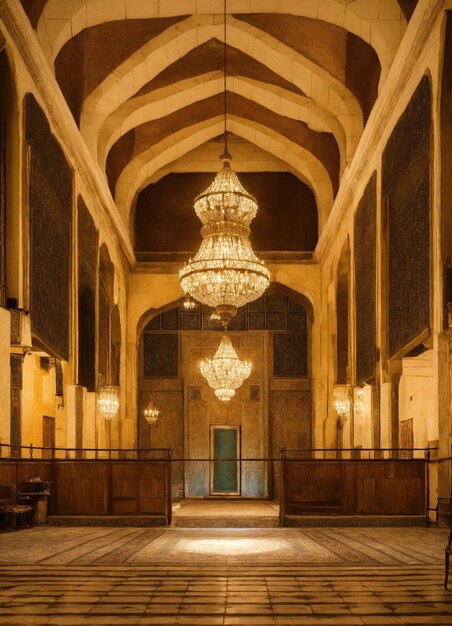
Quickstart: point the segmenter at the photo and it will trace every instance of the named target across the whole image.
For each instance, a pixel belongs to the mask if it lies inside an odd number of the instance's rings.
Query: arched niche
[[[252,361],[252,373],[229,403],[221,403],[200,373],[199,364],[202,359],[212,357],[224,333],[217,323],[210,320],[211,309],[198,304],[194,310],[186,311],[181,300],[145,314],[138,324],[139,345],[138,362],[137,441],[139,449],[172,447],[174,459],[190,459],[184,464],[173,463],[173,495],[191,497],[212,495],[207,460],[211,454],[211,430],[215,424],[240,428],[242,457],[260,459],[243,465],[240,494],[245,497],[276,496],[279,474],[278,463],[270,464],[269,459],[278,458],[281,445],[308,451],[312,446],[311,343],[312,305],[306,297],[279,284],[273,284],[262,298],[241,308],[228,331],[239,357]],[[154,425],[148,426],[142,411],[151,398],[160,410],[160,417]],[[195,457],[207,461],[194,462]]]
[[[107,247],[104,243],[100,248],[99,255],[98,305],[98,386],[111,384],[112,364],[111,345],[112,323],[112,313],[114,306],[114,284],[115,270]]]
[[[21,268],[18,259],[20,259],[19,242],[20,214],[16,205],[15,194],[14,190],[19,188],[20,156],[20,144],[18,130],[20,126],[15,76],[6,49],[1,50],[4,39],[0,32],[0,201],[0,305],[8,304],[11,308],[21,307],[19,289]]]
[[[94,391],[96,383],[95,368],[95,350],[96,346],[95,329],[95,296],[91,288],[87,287],[79,294],[78,305],[78,383],[89,391]]]
[[[78,308],[78,384],[86,387],[88,391],[94,391],[96,386],[96,302],[97,280],[98,248],[98,233],[93,219],[83,198],[79,195],[77,199],[77,252]]]

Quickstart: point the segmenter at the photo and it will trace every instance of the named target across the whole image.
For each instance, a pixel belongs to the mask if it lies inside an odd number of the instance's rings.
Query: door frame
[[[210,496],[241,496],[241,425],[231,425],[211,424],[210,427],[210,469],[209,492]],[[222,492],[214,490],[214,473],[215,469],[214,452],[214,433],[216,429],[227,430],[235,430],[237,433],[236,449],[237,481],[237,491],[234,492],[230,491]]]

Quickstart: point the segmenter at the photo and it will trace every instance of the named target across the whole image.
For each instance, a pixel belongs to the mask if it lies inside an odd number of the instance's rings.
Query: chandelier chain
[[[223,49],[224,57],[223,59],[224,63],[223,71],[224,87],[224,155],[227,159],[229,155],[227,141],[227,39],[226,16],[226,10],[227,0],[224,0],[224,51]]]

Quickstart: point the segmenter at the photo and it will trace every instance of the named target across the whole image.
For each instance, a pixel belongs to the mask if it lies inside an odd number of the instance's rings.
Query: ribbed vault
[[[217,170],[223,126],[223,72],[224,34],[223,0],[164,0],[145,2],[138,0],[21,0],[72,114],[91,153],[104,175],[116,204],[133,241],[137,214],[140,220],[139,250],[147,248],[142,233],[151,233],[150,223],[164,225],[165,195],[162,190],[177,184],[186,211],[192,211],[188,189],[206,173]],[[250,180],[264,180],[258,175],[273,172],[268,194],[274,198],[275,180],[285,180],[295,197],[290,207],[299,206],[300,219],[310,236],[300,239],[299,249],[315,247],[315,239],[327,220],[344,171],[351,160],[417,2],[413,0],[324,0],[296,1],[227,0],[227,96],[228,130],[235,135],[231,145],[239,151],[239,158],[233,161],[238,172],[254,172]],[[284,251],[284,239],[280,231],[273,245],[265,238],[260,239],[270,251]],[[156,246],[154,237],[149,235],[149,252]],[[273,217],[281,210],[274,199]]]

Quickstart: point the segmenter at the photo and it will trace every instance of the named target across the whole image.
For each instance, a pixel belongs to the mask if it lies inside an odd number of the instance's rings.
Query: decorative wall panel
[[[441,129],[440,133],[441,137],[441,252],[445,272],[444,281],[444,310],[443,327],[447,329],[448,323],[447,304],[452,302],[452,179],[451,175],[452,169],[452,42],[452,10],[447,10],[446,15],[446,26],[443,52],[444,56],[440,93],[441,97],[441,106],[440,117]]]
[[[26,95],[26,138],[30,148],[30,292],[32,331],[37,340],[43,344],[46,349],[63,359],[69,359],[70,274],[72,215],[72,172],[58,143],[51,132],[45,115],[31,94]]]
[[[273,336],[273,376],[290,377],[307,376],[307,338],[306,334],[300,333],[275,333]]]
[[[173,333],[155,334],[156,333],[149,334],[145,333],[143,341],[144,356],[143,361],[143,373],[145,378],[156,377],[167,377],[178,376],[178,335]]]
[[[336,382],[339,384],[346,384],[348,380],[349,350],[349,286],[350,264],[350,248],[348,236],[343,245],[337,271],[336,296],[336,327],[337,331],[336,342]]]
[[[94,391],[96,382],[95,369],[96,332],[95,321],[95,300],[97,273],[98,233],[93,220],[83,199],[80,195],[77,202],[78,218],[77,224],[78,258],[78,383],[90,391]]]
[[[386,204],[388,227],[388,327],[389,355],[394,356],[415,339],[429,326],[430,252],[430,179],[429,174],[431,131],[431,95],[429,77],[423,77],[410,102],[391,135],[383,155],[383,197]]]
[[[307,332],[307,314],[302,304],[287,296],[275,295],[261,297],[257,300],[239,308],[236,315],[229,324],[229,330],[234,331],[259,330],[287,330]],[[222,331],[222,325],[220,321],[211,319],[212,308],[204,305],[197,305],[193,311],[186,311],[183,305],[167,311],[151,319],[145,327],[145,331],[158,330],[201,330]]]
[[[10,310],[11,320],[11,331],[10,336],[11,344],[16,345],[20,345],[21,341],[22,329],[22,313],[18,311]]]
[[[23,380],[23,357],[20,355],[12,355],[10,357],[10,392],[11,396],[10,429],[10,442],[12,446],[21,446],[21,426],[22,404],[21,400]],[[11,452],[13,456],[20,456],[20,451],[13,448]]]
[[[160,379],[156,381],[143,381],[141,386],[138,422],[138,437],[139,449],[144,450],[152,448],[172,448],[172,459],[180,459],[184,457],[184,414],[183,387],[181,379],[165,380]],[[171,487],[173,497],[183,497],[183,462],[174,461],[171,465]],[[148,403],[151,396],[154,403],[160,410],[160,417],[152,426],[147,423],[143,416],[143,409]]]
[[[0,305],[4,306],[6,295],[6,232],[5,228],[6,224],[6,165],[6,150],[5,121],[4,112],[0,104]]]
[[[374,173],[365,190],[355,215],[354,222],[355,313],[356,324],[355,328],[356,338],[356,383],[360,384],[366,380],[373,380],[375,376],[376,358],[376,173]]]
[[[55,395],[63,397],[64,385],[64,379],[62,366],[60,360],[56,358],[55,363]]]
[[[98,381],[100,385],[107,384],[110,342],[110,315],[108,297],[106,291],[102,282],[99,284],[98,310]]]

